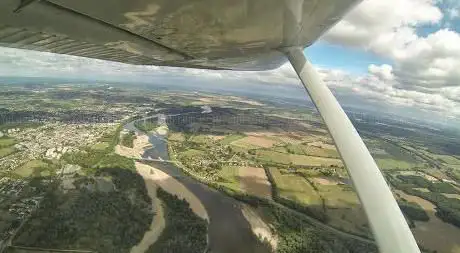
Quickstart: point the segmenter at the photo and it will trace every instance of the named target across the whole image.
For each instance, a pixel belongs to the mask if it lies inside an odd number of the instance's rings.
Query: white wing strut
[[[419,253],[420,251],[407,223],[392,194],[389,187],[361,138],[336,99],[330,90],[322,81],[312,65],[305,57],[301,48],[290,48],[285,52],[298,75],[322,117],[331,135],[348,171],[367,216],[380,251],[382,253]]]

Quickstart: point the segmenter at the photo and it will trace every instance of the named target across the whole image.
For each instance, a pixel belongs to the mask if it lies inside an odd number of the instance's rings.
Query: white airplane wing
[[[279,50],[284,47],[299,46],[305,47],[311,45],[330,27],[338,21],[357,0],[309,0],[302,3],[301,10],[304,14],[299,25],[303,28],[300,33],[290,28],[291,14],[286,4],[293,1],[272,0],[101,0],[0,0],[0,45],[11,47],[87,57],[133,64],[179,66],[201,68],[245,70],[258,70],[276,68],[287,60]]]

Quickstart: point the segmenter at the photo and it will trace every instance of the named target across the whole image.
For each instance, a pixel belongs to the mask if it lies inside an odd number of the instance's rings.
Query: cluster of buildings
[[[36,188],[28,184],[25,180],[6,177],[0,178],[0,210],[1,214],[0,223],[0,235],[1,239],[6,239],[11,236],[19,225],[21,223],[28,218],[31,214],[40,204],[43,198],[42,194],[36,194]],[[26,195],[23,195],[25,191]]]
[[[30,160],[37,159],[59,159],[66,153],[76,151],[83,147],[95,144],[104,134],[115,130],[117,123],[74,124],[52,123],[35,128],[30,128],[21,130],[16,128],[14,131],[7,130],[8,136],[15,138],[17,142],[14,147],[18,152],[0,159],[0,170],[13,170],[18,166]]]
[[[0,179],[0,195],[4,196],[8,196],[17,197],[22,190],[26,184],[26,182],[22,180],[18,180],[12,179],[8,177],[4,177]]]

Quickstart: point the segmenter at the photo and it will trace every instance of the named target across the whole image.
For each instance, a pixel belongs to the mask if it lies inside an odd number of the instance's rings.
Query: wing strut
[[[330,90],[322,81],[312,65],[306,58],[302,48],[290,48],[285,52],[307,91],[322,117],[332,137],[346,167],[365,211],[373,233],[381,253],[394,253],[398,252],[411,253],[419,253],[420,251],[407,223],[383,176],[358,133],[334,96]]]

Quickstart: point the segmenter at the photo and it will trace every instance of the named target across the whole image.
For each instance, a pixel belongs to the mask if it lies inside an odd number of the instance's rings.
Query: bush
[[[127,132],[129,133],[124,134],[121,140],[121,144],[124,146],[131,148],[133,148],[134,144],[134,140],[136,137],[135,132],[133,131]]]
[[[429,217],[425,210],[420,206],[416,203],[412,202],[398,202],[399,207],[408,218],[413,221],[425,221],[425,222],[429,220]]]
[[[116,154],[109,154],[107,155],[102,157],[100,161],[97,163],[96,168],[102,169],[105,168],[110,168],[127,169],[135,171],[135,164],[133,160],[129,158]]]
[[[440,182],[436,183],[432,183],[428,188],[430,191],[440,193],[453,193],[451,194],[459,193],[459,191],[454,187],[450,184],[446,182]]]
[[[140,130],[146,133],[147,133],[157,128],[158,126],[157,124],[151,121],[135,121],[134,124],[135,127]],[[156,119],[155,117],[154,119]]]

